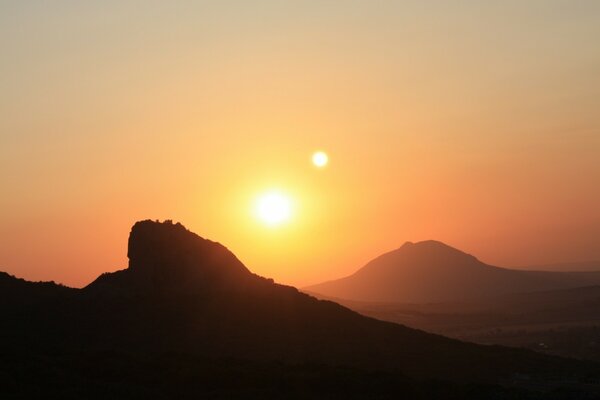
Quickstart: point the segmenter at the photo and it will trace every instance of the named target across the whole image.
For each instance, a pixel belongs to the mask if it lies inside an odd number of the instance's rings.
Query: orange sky
[[[7,2],[0,5],[0,176],[0,269],[21,277],[83,286],[102,272],[126,267],[126,243],[130,226],[138,219],[174,219],[202,236],[225,243],[251,270],[288,284],[303,285],[348,274],[372,258],[409,240],[438,239],[476,255],[487,262],[506,266],[600,259],[600,3],[594,1],[466,2],[376,2],[272,1],[252,2],[122,2],[29,4]],[[290,223],[269,229],[252,217],[252,202],[257,194],[274,187],[288,193],[297,205]],[[310,155],[318,148],[328,151],[331,163],[320,171],[310,164]]]

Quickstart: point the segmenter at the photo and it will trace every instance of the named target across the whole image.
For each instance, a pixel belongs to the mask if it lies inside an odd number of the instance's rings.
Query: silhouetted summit
[[[129,238],[128,247],[129,268],[154,277],[160,279],[175,275],[183,277],[196,279],[217,280],[226,277],[237,277],[250,274],[246,267],[227,249],[219,243],[204,239],[188,230],[179,223],[158,223],[147,220],[136,223],[133,227]]]
[[[347,277],[307,287],[306,291],[337,298],[352,300],[415,303],[442,302],[491,297],[506,294],[571,288],[600,283],[600,273],[588,272],[578,273],[512,270],[485,264],[473,256],[437,241],[429,240],[416,243],[408,242],[399,248],[375,258],[355,273]]]
[[[427,268],[443,268],[447,269],[456,268],[481,267],[482,263],[475,257],[450,246],[442,242],[434,240],[428,240],[419,242],[407,242],[396,250],[385,254],[370,262],[368,265],[372,265],[377,264],[377,261],[394,261],[397,268],[416,266]]]
[[[234,254],[221,244],[203,238],[185,228],[182,224],[169,221],[162,223],[149,220],[136,222],[132,228],[128,243],[128,251],[129,265],[128,269],[103,275],[86,288],[90,290],[115,289],[143,291],[153,290],[157,291],[174,290],[178,291],[193,290],[213,290],[225,285],[239,285],[258,278],[241,263]]]

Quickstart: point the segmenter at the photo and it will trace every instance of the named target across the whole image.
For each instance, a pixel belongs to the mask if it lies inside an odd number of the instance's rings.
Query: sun
[[[322,168],[326,166],[328,162],[328,156],[325,152],[321,151],[318,151],[314,153],[312,157],[312,161],[315,166],[319,168]]]
[[[292,210],[292,201],[288,196],[276,190],[271,190],[259,196],[256,201],[255,208],[255,215],[260,221],[269,226],[277,226],[286,222],[291,218]]]

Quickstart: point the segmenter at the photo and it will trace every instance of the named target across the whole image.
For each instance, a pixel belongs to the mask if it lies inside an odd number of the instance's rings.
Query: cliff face
[[[180,292],[221,288],[228,285],[234,286],[248,283],[259,278],[250,272],[229,250],[219,243],[204,239],[188,230],[179,223],[174,224],[169,221],[162,223],[148,220],[138,222],[133,226],[129,237],[128,248],[129,267],[125,270],[104,274],[85,289],[92,290],[110,287],[115,289],[141,291],[167,291],[172,290]]]
[[[238,282],[252,277],[250,271],[226,248],[220,244],[203,238],[189,231],[181,223],[173,224],[169,222],[159,223],[147,220],[136,223],[131,230],[128,245],[129,269],[134,273],[157,284],[176,284],[193,283],[202,285],[207,284],[215,285]]]

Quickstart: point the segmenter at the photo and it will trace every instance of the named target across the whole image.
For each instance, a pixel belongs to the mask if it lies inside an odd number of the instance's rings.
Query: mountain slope
[[[30,370],[35,365],[62,366],[61,379],[81,381],[89,379],[129,385],[140,370],[160,380],[166,375],[156,373],[166,368],[191,368],[190,363],[201,370],[224,364],[224,371],[235,370],[239,364],[262,365],[270,371],[292,371],[295,365],[326,369],[340,367],[358,369],[363,379],[368,371],[378,371],[404,379],[436,379],[466,383],[541,385],[544,389],[567,385],[600,375],[598,365],[550,357],[516,349],[473,345],[362,316],[333,302],[319,300],[251,273],[234,255],[221,245],[201,238],[177,224],[142,221],[133,226],[129,241],[129,268],[102,276],[84,289],[74,290],[54,301],[40,303],[25,315],[18,301],[12,301],[2,320],[0,353],[9,361],[0,368],[0,383],[5,373],[10,384],[25,388],[32,384],[29,375],[19,375],[19,371]],[[165,371],[174,380],[180,375]]]
[[[306,291],[349,300],[419,303],[457,301],[485,298],[508,294],[563,289],[600,284],[600,272],[556,272],[511,270],[485,264],[474,257],[437,241],[425,241],[416,243],[408,242],[398,249],[376,258],[352,275],[344,278],[306,287]]]
[[[600,261],[569,262],[548,264],[536,265],[532,265],[515,268],[518,269],[536,271],[552,271],[563,272],[567,271],[590,272],[596,272],[600,271]]]

